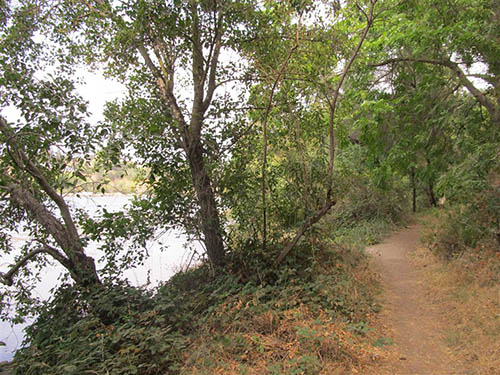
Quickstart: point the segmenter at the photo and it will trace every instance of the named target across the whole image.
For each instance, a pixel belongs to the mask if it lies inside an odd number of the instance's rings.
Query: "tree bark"
[[[412,196],[412,210],[414,214],[416,211],[416,186],[415,173],[415,169],[413,166],[410,171],[411,180]]]
[[[212,186],[211,180],[208,174],[203,157],[203,148],[199,139],[192,139],[189,137],[185,139],[186,149],[193,184],[200,207],[200,213],[201,225],[208,257],[215,269],[221,269],[225,264],[225,253],[219,216],[214,192]]]
[[[49,254],[68,270],[72,278],[79,286],[86,287],[101,285],[96,269],[93,258],[86,256],[80,238],[75,239],[73,232],[66,227],[44,206],[27,190],[18,184],[10,183],[6,188],[11,200],[15,205],[20,206],[27,212],[51,235],[62,250],[64,255],[57,250],[45,244],[42,248],[44,253]],[[11,270],[18,269],[36,254],[32,254],[26,257],[20,266],[15,265]],[[16,272],[10,272],[11,278]]]

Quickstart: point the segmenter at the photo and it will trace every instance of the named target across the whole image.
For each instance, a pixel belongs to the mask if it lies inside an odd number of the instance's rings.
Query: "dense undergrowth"
[[[433,214],[435,218],[433,227],[426,231],[426,242],[430,244],[438,255],[450,259],[460,257],[461,255],[469,253],[471,249],[484,248],[492,249],[500,251],[500,191],[498,187],[488,187],[472,197],[465,203],[456,203],[449,206],[442,210],[436,210]]]
[[[14,363],[15,374],[301,374],[330,374],[361,367],[381,355],[366,334],[370,331],[368,323],[371,314],[379,309],[375,299],[377,283],[363,251],[364,244],[376,242],[390,224],[376,213],[366,220],[358,220],[354,210],[349,217],[334,211],[327,220],[307,237],[280,268],[272,264],[273,257],[263,255],[260,245],[233,252],[229,272],[215,278],[205,265],[176,275],[154,292],[125,285],[115,285],[96,296],[85,297],[73,287],[62,287],[27,332],[29,346],[17,352]],[[103,324],[95,310],[113,311],[116,318],[108,324]]]

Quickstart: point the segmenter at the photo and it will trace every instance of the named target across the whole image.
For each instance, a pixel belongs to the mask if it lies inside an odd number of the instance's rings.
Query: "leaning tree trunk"
[[[57,218],[33,193],[29,184],[25,184],[12,176],[8,171],[0,171],[0,173],[8,183],[3,186],[6,195],[15,206],[22,207],[30,217],[41,225],[44,229],[54,240],[60,248],[59,250],[40,240],[40,246],[27,254],[8,271],[0,280],[4,283],[11,286],[13,276],[29,261],[37,255],[43,253],[51,256],[67,269],[74,280],[78,285],[85,287],[91,287],[95,285],[101,285],[96,270],[94,260],[85,254],[81,239],[69,208],[64,199],[51,184],[35,160],[27,155],[17,140],[17,135],[4,118],[0,116],[0,132],[6,137],[5,146],[9,148],[9,154],[12,159],[12,168],[33,177],[39,187],[59,208],[61,219]]]
[[[186,139],[185,143],[187,147],[186,152],[189,162],[192,179],[200,209],[200,215],[202,231],[204,236],[204,242],[209,260],[216,270],[223,267],[225,263],[225,254],[223,241],[221,232],[221,228],[215,196],[211,181],[206,168],[203,156],[203,148],[200,140],[197,136],[196,139]]]
[[[21,207],[49,233],[63,252],[46,244],[41,244],[40,248],[30,253],[34,256],[40,253],[45,253],[51,256],[67,269],[70,275],[77,285],[86,288],[90,288],[101,285],[100,281],[97,274],[94,259],[86,255],[80,238],[76,231],[69,229],[67,225],[62,224],[51,212],[32,195],[30,191],[15,183],[11,183],[6,187],[9,194],[11,201],[16,205]],[[16,272],[11,272],[10,277],[14,276],[18,269],[26,263],[32,257],[25,257],[22,263],[17,265],[12,269]]]

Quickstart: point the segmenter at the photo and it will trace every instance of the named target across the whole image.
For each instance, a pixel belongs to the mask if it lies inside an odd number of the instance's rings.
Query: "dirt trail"
[[[399,231],[380,244],[368,248],[367,251],[372,254],[377,271],[381,274],[384,291],[384,303],[381,315],[382,323],[389,330],[388,335],[395,341],[389,348],[393,355],[390,360],[377,370],[376,374],[407,375],[439,375],[466,374],[461,365],[454,362],[447,352],[441,335],[446,326],[446,313],[442,307],[427,298],[418,275],[408,257],[409,253],[419,246],[419,227],[415,225],[409,228]]]

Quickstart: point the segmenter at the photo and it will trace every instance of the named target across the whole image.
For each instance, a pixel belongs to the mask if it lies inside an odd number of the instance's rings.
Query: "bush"
[[[481,244],[487,244],[488,247],[494,247],[499,248],[498,237],[500,230],[500,191],[496,188],[490,187],[477,194],[467,203],[457,203],[437,213],[438,221],[434,228],[430,228],[426,240],[439,254],[446,258],[454,257],[462,253],[469,248],[475,248]]]
[[[185,337],[174,331],[168,323],[168,317],[163,316],[154,304],[150,293],[141,289],[122,285],[109,286],[98,294],[89,296],[67,285],[60,288],[53,299],[39,315],[35,323],[27,329],[28,346],[18,351],[15,357],[15,374],[82,374],[86,373],[109,374],[146,374],[171,373],[186,345]],[[95,311],[104,309],[103,304],[108,312],[113,310],[116,320],[105,325]]]

